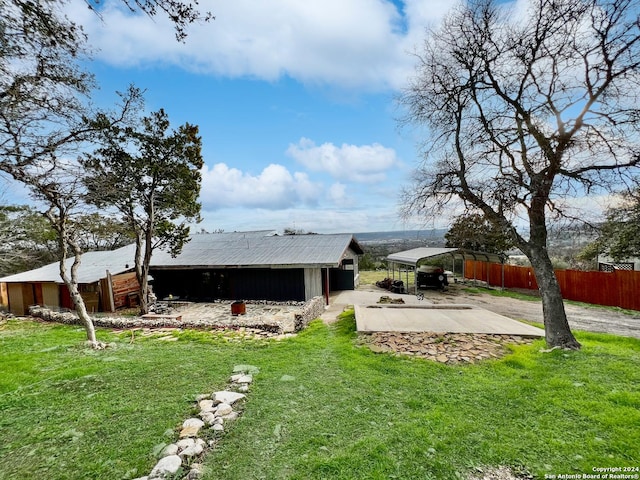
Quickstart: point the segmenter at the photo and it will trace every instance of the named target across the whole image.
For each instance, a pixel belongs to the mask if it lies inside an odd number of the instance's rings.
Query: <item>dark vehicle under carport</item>
[[[448,284],[447,274],[442,267],[425,265],[418,268],[417,273],[416,281],[418,289],[434,288],[443,290]]]

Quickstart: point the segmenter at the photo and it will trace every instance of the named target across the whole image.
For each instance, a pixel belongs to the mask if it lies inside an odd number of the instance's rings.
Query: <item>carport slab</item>
[[[460,304],[414,305],[394,305],[377,304],[373,305],[355,305],[355,314],[358,332],[423,332],[446,333],[477,333],[544,337],[544,330],[509,318],[472,305]]]

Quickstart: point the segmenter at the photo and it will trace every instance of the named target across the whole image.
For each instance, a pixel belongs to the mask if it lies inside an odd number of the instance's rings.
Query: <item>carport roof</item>
[[[422,261],[428,259],[446,255],[464,259],[482,260],[499,263],[503,262],[503,257],[497,254],[488,253],[456,248],[446,248],[420,247],[387,255],[387,260],[399,264],[408,265],[416,267]]]

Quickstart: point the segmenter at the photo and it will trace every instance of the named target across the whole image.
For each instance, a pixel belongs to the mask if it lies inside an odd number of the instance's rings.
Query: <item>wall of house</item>
[[[22,284],[18,283],[9,283],[8,286],[9,311],[16,315],[25,315],[25,306],[22,291]]]
[[[323,292],[322,277],[321,268],[304,268],[304,275],[305,300],[310,300],[317,296],[322,297]]]
[[[60,293],[58,284],[52,283],[41,283],[42,299],[42,305],[49,307],[59,307],[60,301]]]
[[[230,270],[230,300],[259,300],[264,299],[278,301],[305,301],[304,268],[276,268],[274,269],[238,269]]]
[[[6,283],[0,283],[0,308],[5,309],[3,310],[8,310],[9,303],[8,294],[8,288]]]
[[[154,291],[160,300],[170,295],[193,301],[211,301],[219,299],[232,300],[250,300],[305,301],[305,274],[303,268],[228,268],[226,269],[195,269],[173,270],[152,269],[150,274],[154,277],[153,285]]]

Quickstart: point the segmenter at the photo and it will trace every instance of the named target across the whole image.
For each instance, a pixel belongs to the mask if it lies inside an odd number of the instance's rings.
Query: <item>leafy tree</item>
[[[158,248],[168,250],[173,256],[178,255],[189,238],[189,222],[200,222],[200,204],[197,200],[200,192],[201,170],[204,163],[201,154],[201,139],[198,135],[198,127],[187,123],[170,132],[168,115],[162,109],[123,128],[116,126],[102,132],[103,146],[93,154],[84,156],[83,164],[87,173],[85,183],[89,191],[88,199],[99,207],[115,206],[136,237],[135,271],[140,287],[141,313],[148,313],[148,274],[153,251]]]
[[[0,277],[40,267],[55,262],[57,258],[58,247],[56,231],[52,227],[46,216],[31,206],[24,205],[16,206],[0,206]],[[134,238],[127,225],[115,219],[103,216],[97,213],[77,215],[72,219],[73,225],[73,230],[77,232],[82,251],[101,250],[112,250],[134,242]]]
[[[56,235],[46,218],[32,207],[23,205],[19,206],[0,206],[0,277],[39,267],[56,261],[57,244]]]
[[[61,277],[67,286],[79,316],[85,327],[88,340],[93,346],[98,347],[94,328],[78,290],[77,273],[81,253],[70,230],[69,216],[77,205],[74,191],[67,181],[75,176],[68,174],[65,157],[72,155],[89,137],[92,130],[85,122],[87,96],[93,85],[92,77],[78,67],[77,58],[85,52],[85,38],[80,28],[59,14],[60,3],[51,0],[38,2],[17,0],[13,2],[0,2],[0,114],[0,170],[27,186],[34,197],[44,203],[46,211],[45,216],[56,233]],[[74,255],[73,267],[67,272],[66,262],[71,250]],[[64,184],[54,184],[64,178]]]
[[[141,12],[146,14],[151,17],[155,17],[160,10],[173,22],[174,26],[176,39],[183,42],[187,36],[187,27],[191,24],[200,21],[207,22],[214,18],[211,12],[201,12],[199,9],[199,0],[190,1],[176,0],[122,0],[123,4],[132,12]],[[101,2],[100,0],[85,0],[89,7],[99,15]]]
[[[135,236],[128,224],[118,219],[102,215],[95,212],[78,216],[74,221],[74,228],[79,234],[79,240],[84,251],[105,251],[114,250],[132,243],[135,241]]]
[[[455,9],[438,29],[430,31],[420,54],[416,74],[400,99],[407,110],[405,122],[428,127],[429,137],[424,150],[424,162],[417,168],[414,185],[406,190],[404,213],[439,214],[449,201],[456,198],[481,211],[487,219],[507,233],[532,264],[541,293],[547,344],[575,350],[580,347],[570,330],[560,290],[549,255],[548,226],[554,218],[574,216],[565,204],[573,196],[606,191],[624,186],[637,171],[639,160],[640,25],[637,0],[531,0],[524,13],[493,0],[474,0]]]
[[[606,221],[600,226],[598,239],[586,247],[581,254],[583,258],[595,258],[599,254],[609,255],[614,261],[620,262],[633,257],[640,257],[640,186],[623,199],[622,205],[609,209],[606,213]]]
[[[473,213],[457,216],[445,236],[446,243],[446,247],[462,248],[489,253],[503,254],[513,247],[513,242],[509,236],[505,234],[501,228],[498,228],[481,214]]]

